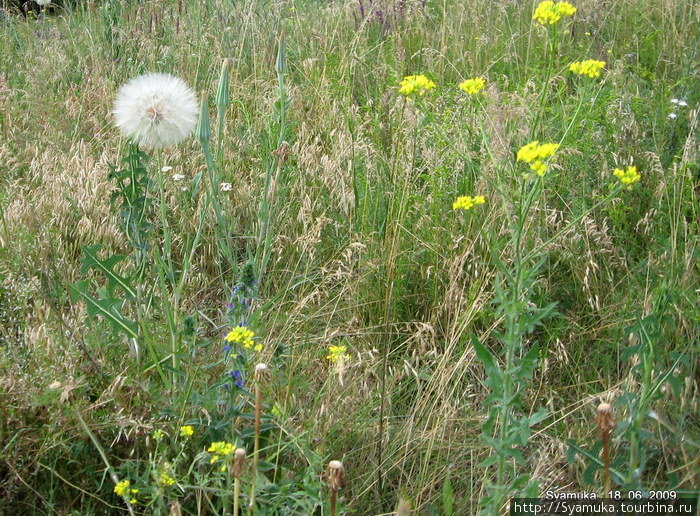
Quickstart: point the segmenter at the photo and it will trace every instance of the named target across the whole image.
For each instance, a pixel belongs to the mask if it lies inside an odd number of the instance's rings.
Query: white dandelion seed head
[[[195,94],[183,80],[172,75],[160,73],[148,73],[135,78],[121,87],[115,100],[113,111],[116,125],[125,136],[142,146],[160,148],[175,144],[187,138],[193,131],[197,123],[199,111],[198,101]]]
[[[680,100],[676,98],[672,98],[670,102],[677,105],[678,103],[679,105]]]
[[[225,192],[233,190],[232,189],[232,185],[231,183],[223,182],[225,183],[221,183],[220,188],[221,186],[221,190]]]
[[[184,178],[185,180],[185,175],[181,174],[174,174],[172,177],[173,180],[176,181],[182,181]]]
[[[174,168],[171,166],[163,166],[161,169],[162,172],[165,173],[166,173],[172,170]]]
[[[685,107],[689,105],[688,104],[687,102],[683,100],[679,100],[677,104],[681,107]]]
[[[42,7],[50,4],[51,2],[51,0],[36,0],[36,2],[39,6],[43,6]]]
[[[668,118],[672,119],[676,119],[677,118],[677,114],[675,113],[670,113],[668,116]]]

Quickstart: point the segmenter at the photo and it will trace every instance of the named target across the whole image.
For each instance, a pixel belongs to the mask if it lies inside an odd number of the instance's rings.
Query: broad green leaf
[[[520,379],[530,379],[537,364],[539,356],[539,344],[534,344],[524,357],[518,360],[518,365],[515,374],[516,377]]]
[[[500,377],[501,372],[490,351],[481,344],[475,336],[472,336],[472,344],[475,349],[477,359],[481,362],[485,369],[487,375]]]

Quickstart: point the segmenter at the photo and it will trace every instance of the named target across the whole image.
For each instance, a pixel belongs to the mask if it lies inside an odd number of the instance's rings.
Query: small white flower
[[[171,166],[163,166],[161,170],[164,173],[166,173],[172,170],[174,168]]]
[[[36,2],[39,6],[43,6],[42,7],[50,4],[51,2],[51,0],[36,0]]]
[[[185,175],[181,174],[174,174],[172,177],[173,180],[176,181],[182,181],[184,178],[185,180]]]
[[[233,184],[224,182],[225,183],[221,183],[220,188],[221,186],[221,190],[225,192],[233,190],[232,189],[232,185]]]
[[[677,114],[675,113],[670,113],[668,116],[668,118],[672,119],[676,119],[677,118]]]
[[[671,103],[676,104],[676,105],[680,103],[679,99],[675,98],[673,98],[672,100],[671,98]]]
[[[689,105],[688,104],[687,102],[683,100],[679,100],[677,104],[681,107],[685,107]]]
[[[149,73],[135,78],[122,86],[117,95],[113,110],[116,124],[123,134],[138,144],[148,147],[161,148],[178,143],[190,135],[196,126],[199,110],[198,102],[195,94],[184,81],[171,75],[159,73]]]

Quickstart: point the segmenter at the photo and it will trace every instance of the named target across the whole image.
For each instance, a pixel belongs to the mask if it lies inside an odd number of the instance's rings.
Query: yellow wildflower
[[[229,332],[225,338],[227,341],[242,345],[245,349],[253,349],[256,351],[262,350],[262,344],[259,343],[256,345],[253,339],[255,335],[253,331],[249,330],[246,326],[238,326]]]
[[[485,203],[485,197],[478,195],[473,197],[469,196],[459,196],[453,204],[453,210],[461,209],[468,210],[475,206],[480,205]]]
[[[424,75],[410,75],[412,76],[407,76],[399,83],[400,89],[400,93],[405,96],[408,97],[416,93],[419,95],[423,95],[428,91],[435,88],[435,83],[429,79]]]
[[[473,95],[477,93],[484,88],[486,82],[484,78],[480,77],[464,80],[458,87],[468,94]]]
[[[328,353],[325,358],[329,360],[331,363],[335,363],[343,357],[344,357],[346,350],[346,346],[328,346]]]
[[[190,437],[194,434],[194,430],[192,426],[187,425],[185,426],[181,426],[180,429],[180,436],[186,438]]]
[[[604,61],[592,60],[586,60],[584,61],[579,61],[571,63],[569,70],[574,73],[581,75],[586,75],[591,78],[599,77],[601,75],[601,71],[604,67],[606,63]]]
[[[556,23],[563,17],[570,17],[578,10],[570,3],[565,1],[555,2],[548,0],[539,3],[533,15],[533,20],[537,20],[541,25],[551,25]]]
[[[207,450],[208,452],[213,454],[213,455],[209,463],[213,464],[222,458],[226,458],[234,453],[236,448],[233,444],[223,441],[218,442],[213,442]]]
[[[174,484],[175,484],[175,479],[172,477],[167,473],[163,471],[164,472],[161,472],[158,478],[158,483],[161,485],[166,486],[170,486]]]
[[[560,144],[550,143],[540,144],[539,141],[534,141],[520,148],[517,154],[517,161],[523,161],[529,164],[531,169],[536,172],[539,176],[543,176],[548,167],[544,162],[553,156],[558,148]]]
[[[129,480],[124,480],[117,483],[114,488],[114,493],[115,493],[119,496],[123,497],[127,495],[129,492],[130,485],[131,485]]]
[[[637,166],[628,166],[626,170],[616,168],[613,173],[620,181],[623,185],[627,185],[627,189],[631,189],[631,185],[636,182],[640,180],[641,177],[637,170]]]

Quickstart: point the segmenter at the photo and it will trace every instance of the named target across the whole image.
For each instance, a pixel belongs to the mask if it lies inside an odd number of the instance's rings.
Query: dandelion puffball
[[[168,74],[150,73],[136,77],[121,87],[116,97],[113,110],[116,125],[125,136],[142,146],[160,148],[175,144],[187,138],[193,131],[197,123],[199,111],[198,101],[195,94],[183,80]]]
[[[36,2],[39,6],[43,6],[42,7],[50,4],[51,2],[51,0],[36,0]]]

